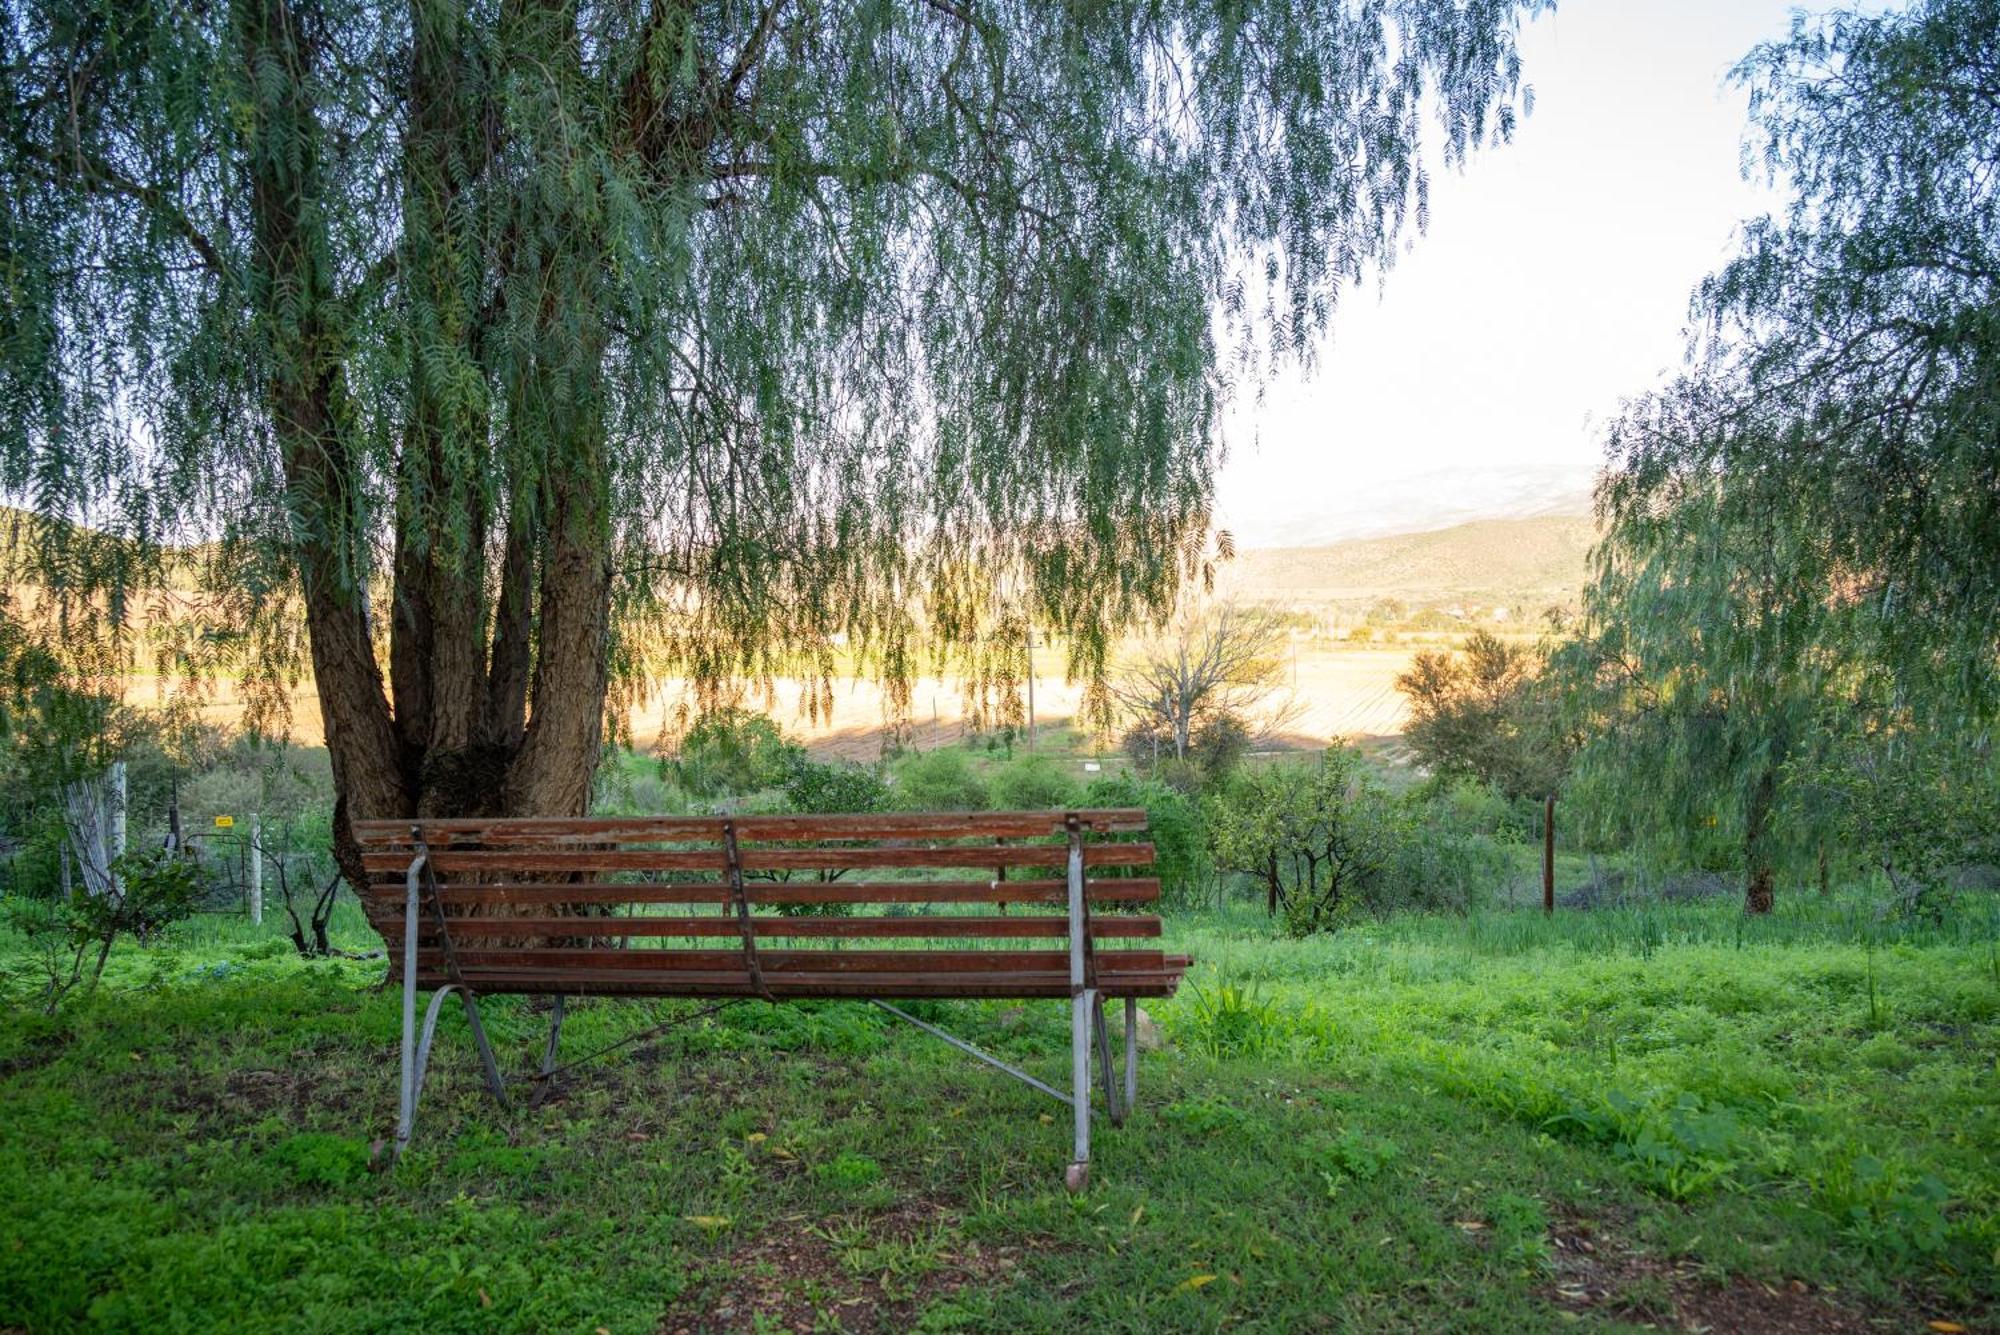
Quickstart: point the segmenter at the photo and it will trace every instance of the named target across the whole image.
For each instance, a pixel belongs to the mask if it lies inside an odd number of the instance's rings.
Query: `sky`
[[[1229,455],[1218,478],[1218,522],[1244,546],[1290,545],[1433,527],[1480,515],[1582,510],[1602,452],[1603,424],[1625,397],[1652,387],[1681,363],[1692,289],[1729,256],[1740,223],[1776,202],[1769,189],[1740,170],[1748,120],[1744,92],[1725,83],[1728,70],[1756,42],[1784,35],[1799,0],[1562,0],[1560,12],[1537,19],[1521,36],[1524,77],[1536,100],[1511,145],[1481,153],[1462,171],[1434,175],[1430,222],[1386,275],[1345,292],[1314,374],[1276,379],[1261,405],[1238,404],[1224,428]]]

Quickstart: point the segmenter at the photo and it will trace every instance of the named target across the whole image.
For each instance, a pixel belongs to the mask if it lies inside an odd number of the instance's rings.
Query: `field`
[[[229,917],[198,918],[152,951],[123,946],[97,999],[51,1020],[13,1007],[0,1048],[0,1327],[141,1329],[891,1330],[1540,1329],[1989,1329],[2000,1290],[2000,956],[1985,905],[1931,925],[1882,923],[1859,900],[1785,902],[1770,921],[1745,920],[1730,902],[1641,909],[1400,918],[1299,944],[1275,938],[1260,914],[1231,908],[1172,918],[1169,936],[1201,960],[1180,996],[1155,1011],[1166,1045],[1143,1058],[1140,1111],[1122,1131],[1101,1123],[1093,1189],[1078,1199],[1060,1189],[1067,1134],[1056,1105],[861,1005],[743,1007],[576,1069],[542,1109],[499,1111],[484,1096],[458,1014],[448,1017],[413,1151],[391,1171],[370,1161],[393,1116],[397,1003],[376,960],[298,963],[284,940]],[[1035,1070],[1060,1066],[1067,1030],[1058,1006],[955,1003],[925,1013]],[[581,1006],[564,1037],[572,1058],[641,1031],[675,1008],[595,1001]],[[538,1004],[501,998],[487,1012],[508,1070],[528,1069],[544,1023]],[[0,937],[10,991],[32,981],[20,943]],[[346,907],[336,936],[357,949],[374,945]]]
[[[1406,708],[1393,682],[1419,648],[1450,646],[1477,623],[1533,636],[1547,608],[1573,603],[1584,580],[1595,525],[1588,517],[1556,515],[1475,521],[1429,532],[1350,540],[1321,547],[1248,549],[1221,568],[1218,593],[1281,606],[1302,623],[1291,641],[1285,688],[1293,701],[1281,744],[1316,748],[1338,738],[1387,739],[1401,731]],[[883,753],[888,720],[881,691],[864,674],[836,684],[831,715],[809,719],[796,679],[778,678],[769,697],[750,700],[823,756],[873,762]],[[945,676],[923,676],[914,681],[904,743],[923,750],[963,739],[969,727],[959,683]],[[633,743],[651,748],[691,700],[684,683],[667,678],[626,715]],[[1062,679],[1058,651],[1043,651],[1035,686],[1038,718],[1054,725],[1074,718],[1080,705],[1080,686]],[[308,680],[291,691],[291,737],[305,746],[322,745],[317,699]],[[243,717],[234,682],[224,678],[207,683],[206,718],[233,727]],[[152,701],[165,689],[159,680],[144,677],[134,681],[134,701]],[[1083,745],[1074,752],[1079,760],[1093,749]]]

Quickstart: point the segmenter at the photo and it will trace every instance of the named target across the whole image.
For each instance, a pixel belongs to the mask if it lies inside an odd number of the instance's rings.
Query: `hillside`
[[[1517,614],[1533,615],[1552,604],[1573,602],[1586,577],[1588,552],[1596,537],[1595,521],[1587,515],[1557,515],[1528,518],[1479,520],[1430,531],[1349,540],[1322,546],[1254,549],[1242,551],[1218,573],[1219,588],[1234,596],[1295,606],[1358,611],[1385,597],[1417,607],[1457,604],[1517,608]]]

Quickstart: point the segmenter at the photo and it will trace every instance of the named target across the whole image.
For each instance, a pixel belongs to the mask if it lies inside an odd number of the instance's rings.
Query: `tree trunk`
[[[1767,764],[1760,774],[1749,797],[1745,826],[1746,879],[1745,913],[1763,915],[1772,911],[1774,903],[1774,871],[1772,865],[1769,824],[1776,797],[1776,768]]]
[[[344,336],[322,257],[331,253],[314,201],[321,186],[321,129],[309,95],[320,21],[284,0],[239,0],[239,24],[250,69],[283,71],[284,78],[257,78],[249,148],[254,259],[250,278],[258,333],[267,350],[266,407],[283,465],[314,675],[336,792],[335,852],[351,881],[360,885],[363,871],[347,824],[352,815],[393,816],[408,814],[411,804],[366,613],[367,543],[359,527],[358,483],[342,367]]]
[[[258,329],[267,350],[266,408],[283,465],[313,670],[334,777],[336,855],[350,884],[366,884],[351,820],[418,815],[583,814],[598,758],[608,669],[611,530],[602,383],[602,235],[589,200],[539,198],[520,207],[556,213],[539,219],[537,235],[558,238],[531,262],[545,278],[534,347],[508,385],[508,476],[518,484],[508,503],[496,590],[488,576],[493,511],[479,474],[493,427],[485,400],[462,387],[487,383],[476,327],[483,317],[462,267],[476,244],[464,197],[487,128],[468,99],[462,12],[450,4],[411,0],[413,40],[400,279],[422,355],[414,355],[409,415],[398,467],[387,680],[378,661],[368,606],[369,520],[359,496],[366,469],[346,391],[347,322],[325,265],[323,132],[310,97],[324,53],[323,21],[311,0],[235,0],[246,65],[284,75],[258,79],[248,159],[255,240],[250,279]],[[536,78],[557,65],[574,89],[582,78],[575,11],[556,3],[514,10],[519,21],[548,25],[531,50]],[[557,135],[532,147],[548,154],[574,151]]]

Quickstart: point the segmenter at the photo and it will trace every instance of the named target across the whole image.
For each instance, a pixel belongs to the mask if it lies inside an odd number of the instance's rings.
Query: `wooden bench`
[[[408,1144],[441,1005],[454,992],[462,999],[491,1093],[505,1103],[505,1085],[478,1017],[479,994],[546,994],[555,1004],[535,1096],[545,1093],[556,1066],[565,997],[594,995],[780,1001],[805,998],[865,999],[1072,1106],[1075,1149],[1067,1181],[1080,1190],[1088,1176],[1093,1042],[1109,1114],[1120,1123],[1136,1098],[1136,1009],[1138,998],[1171,996],[1191,960],[1135,944],[1160,937],[1160,918],[1136,910],[1158,899],[1142,809],[1028,812],[671,818],[359,820],[354,824],[368,878],[362,904],[390,948],[391,978],[403,987],[402,1075],[396,1150]],[[894,1000],[959,998],[1068,999],[1071,1004],[1071,1080],[1067,1094],[905,1012]],[[1125,1001],[1123,1082],[1115,1083],[1103,1002]],[[415,1000],[426,989],[434,993],[420,1027]]]

